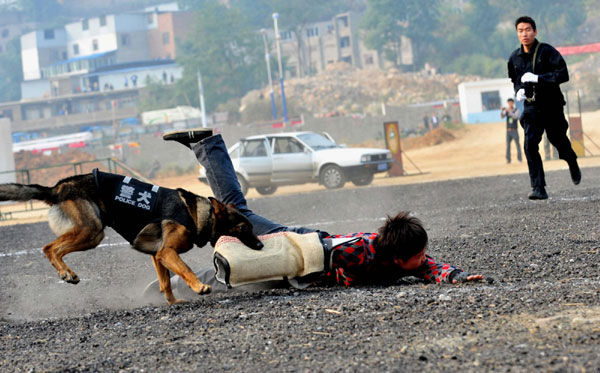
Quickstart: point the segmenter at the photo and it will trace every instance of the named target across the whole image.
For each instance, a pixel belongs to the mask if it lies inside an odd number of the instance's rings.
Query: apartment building
[[[181,78],[182,68],[175,63],[177,39],[183,39],[192,21],[192,15],[187,12],[165,11],[154,8],[143,12],[107,15],[82,19],[59,28],[33,31],[21,36],[23,79],[21,86],[22,99],[18,102],[0,104],[0,112],[12,119],[12,131],[71,131],[86,126],[109,125],[138,116],[137,106],[140,91],[150,80],[169,85]]]
[[[389,63],[382,58],[376,50],[368,49],[360,36],[358,25],[359,15],[353,12],[346,12],[334,16],[331,20],[309,24],[302,30],[304,34],[299,45],[297,36],[294,31],[285,29],[285,23],[280,20],[280,27],[284,30],[280,32],[282,53],[286,59],[286,79],[298,76],[317,74],[325,70],[327,65],[336,62],[345,62],[355,67],[363,69],[387,67]],[[401,64],[412,64],[411,41],[407,39],[403,43]],[[275,45],[271,42],[271,47],[274,51]],[[269,36],[273,38],[272,31]]]

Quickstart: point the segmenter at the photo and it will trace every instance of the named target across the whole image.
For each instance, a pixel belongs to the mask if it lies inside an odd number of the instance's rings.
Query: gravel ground
[[[250,200],[255,211],[287,224],[319,227],[332,233],[344,233],[357,230],[374,231],[386,216],[401,209],[411,210],[424,220],[430,235],[430,254],[439,260],[458,265],[472,273],[482,273],[497,279],[493,284],[433,285],[410,278],[394,287],[282,289],[251,293],[210,294],[170,308],[161,300],[146,300],[140,295],[146,284],[156,278],[149,257],[131,250],[115,232],[107,230],[107,237],[97,250],[67,256],[67,261],[83,280],[76,286],[62,283],[39,249],[54,237],[45,223],[0,228],[0,281],[0,371],[423,371],[427,369],[479,371],[600,371],[600,217],[600,168],[585,168],[582,185],[572,186],[566,170],[547,173],[549,201],[527,201],[528,179],[525,174],[400,186],[370,187]],[[208,265],[211,250],[207,247],[186,253],[184,258],[194,269]]]

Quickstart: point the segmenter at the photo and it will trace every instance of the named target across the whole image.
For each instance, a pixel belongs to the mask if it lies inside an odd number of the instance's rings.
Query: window
[[[347,36],[340,38],[340,48],[345,48],[350,46],[350,38]]]
[[[501,101],[499,91],[490,91],[486,92],[481,92],[482,106],[482,111],[498,110],[501,106]]]
[[[343,16],[343,17],[338,18],[338,25],[340,25],[344,27],[348,27],[348,18],[347,16]]]
[[[106,20],[106,16],[104,15],[103,15],[99,17],[99,22],[101,27],[104,26],[106,26],[107,22]]]
[[[92,47],[93,51],[97,51],[99,48],[98,44],[98,40],[97,39],[93,39],[92,42]]]
[[[9,35],[9,30],[7,29],[3,29],[2,32],[2,38],[7,38]]]
[[[88,30],[89,28],[89,21],[88,19],[84,19],[83,21],[82,19],[82,30]]]
[[[303,146],[297,141],[295,139],[286,137],[287,138],[276,138],[274,146],[274,154],[302,153],[303,151]]]
[[[318,36],[319,34],[318,30],[319,31],[318,27],[313,27],[315,28],[308,28],[306,31],[306,36],[309,37]]]
[[[129,34],[121,34],[121,45],[125,46],[130,44],[130,41]]]
[[[61,55],[62,59],[61,57],[62,60],[67,60],[68,58],[67,52],[66,51],[62,51]]]
[[[44,30],[44,38],[45,40],[49,40],[54,39],[54,30],[52,29],[46,29],[48,30]]]
[[[369,54],[370,55],[365,55],[364,57],[365,61],[365,65],[372,65],[374,62],[373,56]]]
[[[292,38],[292,32],[290,31],[282,31],[280,34],[282,40],[291,40]]]
[[[163,32],[162,35],[162,41],[163,45],[167,45],[170,44],[170,33],[168,32]]]
[[[267,155],[265,144],[263,139],[259,139],[257,140],[252,140],[246,141],[242,143],[242,157],[266,157]]]
[[[330,34],[334,32],[335,28],[333,24],[329,24],[328,26],[327,24],[327,32]]]
[[[78,44],[73,44],[73,53],[74,55],[78,55],[79,53],[79,48]]]
[[[147,16],[147,20],[148,24],[153,24],[154,22],[154,13],[148,13]]]

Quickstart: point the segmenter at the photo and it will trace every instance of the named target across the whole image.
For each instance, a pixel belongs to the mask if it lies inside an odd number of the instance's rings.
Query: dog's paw
[[[168,304],[171,305],[185,303],[185,300],[178,299],[174,299],[173,297],[173,299],[168,301]]]
[[[68,283],[74,284],[78,284],[80,281],[79,277],[74,273],[64,272],[65,273],[59,274],[59,275],[62,280]]]
[[[211,290],[212,290],[210,285],[202,284],[196,292],[197,293],[201,295],[203,294],[207,294],[211,292]]]

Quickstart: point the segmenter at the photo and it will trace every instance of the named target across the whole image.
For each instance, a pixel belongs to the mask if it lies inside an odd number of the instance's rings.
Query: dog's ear
[[[227,213],[227,210],[225,205],[216,199],[212,197],[208,197],[213,208],[215,215],[220,219],[223,215]]]

